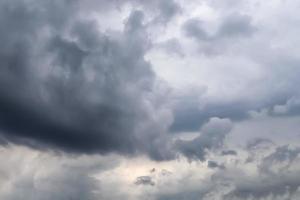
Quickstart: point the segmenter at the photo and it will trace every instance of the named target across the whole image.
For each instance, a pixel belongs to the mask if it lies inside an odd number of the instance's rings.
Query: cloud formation
[[[50,1],[43,2],[33,1],[29,3],[28,1],[1,1],[1,35],[0,39],[3,46],[0,53],[1,67],[0,125],[2,138],[8,142],[26,145],[42,149],[55,148],[70,152],[89,153],[97,153],[116,152],[128,154],[133,154],[139,151],[150,151],[153,141],[163,133],[164,126],[156,122],[161,116],[168,123],[168,116],[167,111],[158,111],[159,103],[157,98],[156,79],[149,63],[143,59],[149,44],[146,33],[143,28],[143,11],[133,11],[125,22],[124,30],[110,35],[97,30],[95,22],[80,17],[80,12],[85,12],[79,9],[77,1]],[[149,131],[148,126],[153,127]]]
[[[200,135],[195,138],[195,139],[188,141],[178,140],[176,141],[176,145],[180,152],[188,158],[192,160],[194,159],[203,161],[206,159],[206,155],[207,151],[216,149],[222,147],[226,136],[231,130],[232,128],[232,123],[229,119],[211,118],[207,124],[206,124],[202,127]]]
[[[300,196],[300,162],[299,131],[300,127],[299,104],[299,50],[299,3],[295,1],[223,0],[190,0],[110,0],[1,0],[0,8],[0,199],[7,200],[31,199],[36,200],[104,199],[109,200],[123,199],[128,200],[183,200],[298,200]]]

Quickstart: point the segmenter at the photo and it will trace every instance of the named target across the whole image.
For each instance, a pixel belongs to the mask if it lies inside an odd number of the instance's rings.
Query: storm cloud
[[[299,59],[300,33],[298,12],[300,3],[296,1],[222,0],[152,0],[1,0],[0,8],[0,200],[32,200],[96,200],[100,199],[111,200],[177,200],[298,200],[300,196],[300,147],[298,143],[300,126]]]
[[[0,125],[2,138],[6,141],[42,149],[55,148],[69,152],[88,153],[95,153],[118,152],[132,155],[138,151],[147,151],[152,148],[150,143],[162,134],[164,127],[156,123],[154,118],[159,118],[160,112],[156,110],[159,105],[155,105],[157,91],[155,91],[156,79],[149,63],[143,59],[149,44],[147,36],[143,29],[143,11],[133,11],[125,22],[124,30],[110,35],[97,29],[95,22],[80,17],[80,12],[86,12],[79,8],[76,1],[47,1],[43,2],[33,1],[1,1],[1,29],[0,38],[2,46],[0,54],[1,59]],[[151,125],[151,131],[146,127]]]

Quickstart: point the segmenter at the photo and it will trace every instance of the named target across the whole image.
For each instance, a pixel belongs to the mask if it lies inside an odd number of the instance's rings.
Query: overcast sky
[[[296,0],[148,0],[0,0],[0,200],[208,200],[300,200],[300,14],[300,2]]]

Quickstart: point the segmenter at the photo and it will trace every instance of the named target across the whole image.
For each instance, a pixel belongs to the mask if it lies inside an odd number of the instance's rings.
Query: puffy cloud
[[[154,141],[162,135],[170,120],[170,114],[167,108],[160,108],[163,103],[158,103],[158,83],[149,63],[143,59],[149,44],[146,33],[143,27],[143,11],[133,11],[125,23],[124,31],[110,34],[98,31],[95,22],[81,18],[80,13],[85,11],[80,10],[76,1],[44,2],[30,1],[2,1],[1,6],[1,35],[0,39],[3,46],[0,53],[1,61],[1,87],[0,104],[1,134],[5,141],[31,146],[42,149],[53,148],[70,152],[89,153],[99,153],[116,152],[128,154],[134,154],[138,152],[151,152]],[[157,123],[164,118],[165,124]]]
[[[299,200],[299,148],[297,142],[299,138],[299,92],[295,85],[299,85],[299,31],[297,10],[300,4],[295,1],[284,1],[274,0],[266,2],[241,0],[199,0],[187,1],[177,0],[114,0],[110,1],[98,0],[44,0],[2,0],[0,4],[0,159],[0,199],[8,200],[29,199],[104,199],[108,200],[123,199],[133,200],[142,199],[155,200],[159,199],[250,200]]]

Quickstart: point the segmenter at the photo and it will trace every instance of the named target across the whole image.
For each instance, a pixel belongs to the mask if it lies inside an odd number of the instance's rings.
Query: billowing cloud
[[[150,151],[153,142],[163,134],[164,126],[154,121],[163,120],[168,124],[169,116],[167,109],[158,109],[161,105],[157,98],[160,91],[156,91],[156,79],[149,63],[143,59],[149,44],[146,33],[143,29],[143,11],[133,11],[126,21],[124,31],[110,34],[97,30],[95,22],[83,19],[79,15],[81,11],[76,1],[49,2],[3,1],[1,5],[1,42],[3,46],[0,53],[1,61],[1,70],[0,125],[2,137],[9,142],[23,144],[42,149],[54,147],[65,151],[85,153],[96,153],[116,152],[133,154],[139,151]]]
[[[295,1],[223,0],[190,0],[110,0],[1,0],[0,8],[0,200],[34,199],[39,200],[101,199],[110,200],[122,199],[129,200],[183,200],[298,200],[300,196],[300,154],[299,139],[300,117],[299,69],[299,3]]]

